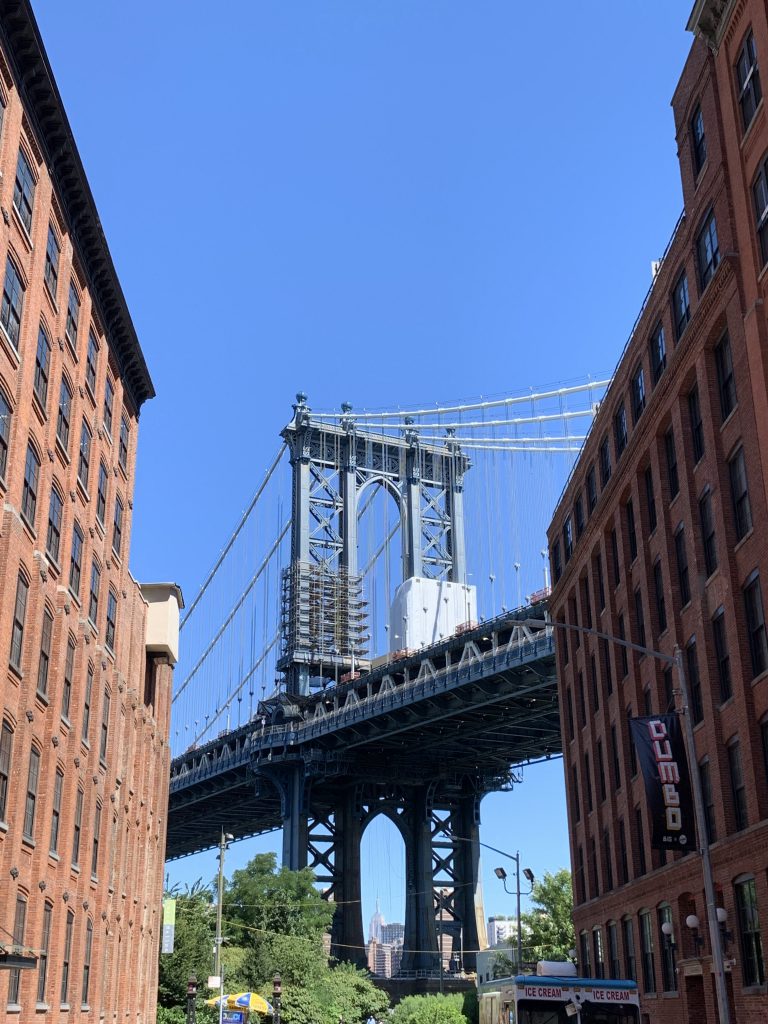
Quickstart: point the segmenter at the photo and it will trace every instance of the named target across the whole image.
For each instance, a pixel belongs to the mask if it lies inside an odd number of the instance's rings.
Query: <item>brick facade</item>
[[[763,0],[699,0],[688,26],[698,34],[672,101],[685,209],[549,529],[553,587],[551,610],[554,620],[597,629],[666,653],[682,648],[689,668],[697,763],[705,783],[718,904],[727,911],[728,983],[735,1022],[747,1024],[768,1019],[763,943],[768,927],[768,646],[762,612],[768,601],[768,332],[765,301],[768,272],[760,244],[755,187],[768,151],[766,112],[755,82],[768,80],[768,8]],[[638,977],[645,1019],[659,1023],[717,1021],[700,857],[652,851],[643,788],[629,740],[627,716],[666,712],[677,700],[675,675],[663,663],[591,637],[558,631],[558,671],[579,957],[585,969]],[[667,918],[673,926],[674,956],[665,943],[660,926]],[[703,947],[685,921],[692,913],[700,919]],[[687,279],[688,315],[679,299],[682,274]],[[659,328],[664,332],[664,361],[659,360]],[[756,917],[746,911],[755,895]]]
[[[4,678],[0,706],[0,946],[19,945],[39,956],[37,970],[0,971],[0,1020],[154,1020],[166,823],[172,657],[147,647],[148,601],[128,569],[138,414],[152,387],[27,0],[9,0],[0,11],[0,284],[4,282],[0,326],[0,642]]]

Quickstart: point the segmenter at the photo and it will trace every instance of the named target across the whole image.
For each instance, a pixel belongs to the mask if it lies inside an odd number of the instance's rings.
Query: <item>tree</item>
[[[468,1019],[463,1012],[464,998],[462,994],[454,994],[444,995],[436,994],[434,995],[410,996],[404,998],[394,1009],[391,1015],[391,1024],[468,1024]]]
[[[552,960],[565,960],[575,944],[575,935],[573,925],[573,898],[570,872],[564,868],[553,874],[546,872],[542,880],[534,882],[531,899],[533,910],[522,915],[521,919],[525,930],[525,940],[524,959],[529,960],[547,959]]]
[[[191,974],[195,974],[199,983],[208,977],[212,969],[215,928],[211,891],[199,880],[182,892],[177,888],[166,893],[167,897],[176,898],[176,921],[173,954],[159,954],[158,1004],[165,1009],[186,1007],[187,982]],[[164,1018],[172,1021],[173,1016]]]

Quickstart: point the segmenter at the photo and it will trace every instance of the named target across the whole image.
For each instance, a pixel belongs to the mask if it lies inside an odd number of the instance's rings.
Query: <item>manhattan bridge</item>
[[[167,858],[175,858],[218,845],[223,826],[238,839],[283,829],[283,864],[293,869],[311,866],[326,898],[335,903],[330,947],[336,956],[364,964],[360,848],[364,829],[380,813],[391,819],[404,840],[406,882],[403,975],[436,973],[448,949],[451,961],[472,970],[475,950],[484,945],[484,916],[479,876],[481,799],[518,782],[523,767],[561,754],[552,629],[546,626],[548,584],[544,529],[609,381],[588,381],[474,402],[407,410],[357,411],[346,402],[339,411],[315,412],[300,392],[278,452],[182,621],[171,730],[172,752]]]

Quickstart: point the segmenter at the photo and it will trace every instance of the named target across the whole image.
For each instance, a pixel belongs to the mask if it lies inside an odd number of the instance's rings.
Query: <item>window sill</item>
[[[71,730],[72,726],[71,727],[71,722],[67,716],[62,713],[60,719],[61,724],[65,727],[67,731]]]
[[[49,851],[48,855],[50,860],[54,861],[56,863],[60,863],[60,856],[54,851]]]
[[[23,846],[27,847],[30,849],[35,849],[36,843],[34,839],[31,836],[23,835],[21,841]]]
[[[716,579],[720,572],[720,566],[718,565],[706,579],[705,582],[705,588],[708,588],[712,582]]]
[[[752,679],[750,685],[753,687],[762,682],[768,679],[768,669],[765,669],[760,673]]]
[[[56,301],[55,294],[51,290],[48,281],[44,278],[44,290],[51,304],[54,313],[58,316],[59,312],[58,305]]]
[[[81,738],[81,746],[85,751],[89,752],[91,748],[90,743],[87,738]]]
[[[722,712],[722,711],[730,709],[734,702],[734,698],[733,694],[725,700],[721,702],[718,706],[717,710]]]
[[[709,159],[708,153],[703,163],[694,176],[694,195],[695,195],[706,175],[706,171],[708,167]]]
[[[80,361],[79,360],[76,349],[76,342],[73,342],[68,333],[65,331],[64,339],[67,347],[76,364]]]
[[[34,251],[34,245],[30,231],[24,223],[18,210],[15,203],[11,203],[11,208],[14,221],[21,235],[27,249],[30,253]]]
[[[69,587],[67,589],[70,596],[75,603],[76,606],[79,610],[81,607],[81,602],[77,593]]]
[[[85,505],[90,502],[90,495],[86,487],[78,476],[76,484],[77,490]]]
[[[738,552],[743,545],[751,538],[754,532],[754,526],[752,526],[739,540],[734,547],[734,553]]]
[[[50,704],[50,700],[48,696],[40,690],[36,690],[35,696],[36,702],[38,702],[42,705],[45,710]]]
[[[729,424],[730,424],[739,408],[739,404],[737,400],[733,407],[726,417],[722,422],[720,426],[720,431],[721,433],[726,430]]]
[[[57,433],[55,444],[56,451],[64,465],[68,467],[71,460],[63,443]]]
[[[67,1003],[61,1003],[58,1010],[68,1012],[70,1009],[70,1005]]]
[[[79,865],[75,864],[71,864],[70,867],[71,874],[77,877],[80,875],[80,869]]]
[[[5,833],[7,833],[9,827],[7,822],[3,820],[0,820],[0,832]]]
[[[46,1003],[42,1002],[37,1002],[35,1006],[35,1011],[38,1013],[47,1013],[50,1009],[50,1005]]]
[[[15,369],[19,368],[20,362],[20,356],[19,351],[8,333],[4,325],[0,322],[0,342],[7,352]]]
[[[48,417],[44,404],[43,404],[35,391],[33,391],[32,402],[33,409],[41,425],[43,426],[47,423]]]
[[[85,385],[85,391],[94,409],[96,408],[96,398],[94,393],[89,383],[86,380]]]
[[[27,533],[33,541],[37,541],[37,535],[33,525],[22,511],[20,514],[20,518],[23,525]]]
[[[20,1014],[22,1009],[21,1005],[16,1003],[8,1003],[6,1006],[6,1012],[9,1014]]]
[[[761,96],[761,98],[755,109],[753,116],[749,124],[745,129],[740,144],[740,149],[743,151],[752,135],[759,116],[764,107],[764,97]]]

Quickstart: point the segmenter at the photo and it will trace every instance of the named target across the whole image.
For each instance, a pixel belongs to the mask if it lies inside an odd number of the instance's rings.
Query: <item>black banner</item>
[[[687,760],[678,716],[674,714],[630,718],[630,728],[644,780],[647,803],[652,825],[652,848],[688,850],[695,847],[695,820]]]

